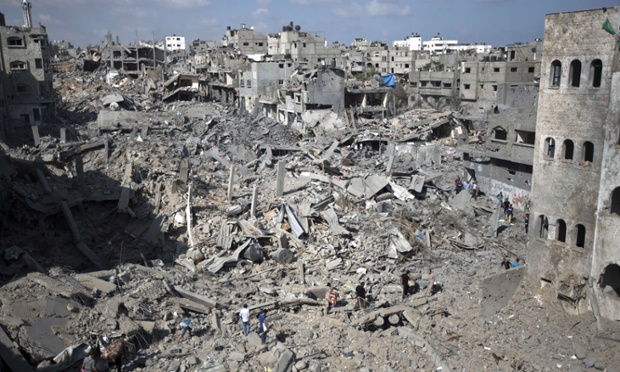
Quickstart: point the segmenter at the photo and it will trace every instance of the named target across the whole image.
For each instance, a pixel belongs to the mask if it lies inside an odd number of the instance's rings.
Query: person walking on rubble
[[[181,341],[186,332],[188,332],[190,339],[192,330],[190,326],[191,322],[191,319],[189,313],[184,314],[184,318],[180,324],[182,331],[180,335],[178,340]]]
[[[124,332],[120,337],[113,341],[105,350],[102,356],[103,358],[113,362],[116,367],[118,372],[121,372],[122,368],[122,357],[128,358],[128,350],[125,341],[126,334]]]
[[[408,269],[400,276],[400,280],[403,290],[402,297],[404,300],[409,293],[409,282],[410,278]]]
[[[436,282],[435,276],[430,268],[429,267],[428,274],[428,278],[429,282],[428,287],[428,296],[432,296],[434,293],[434,289]]]
[[[471,193],[473,198],[476,199],[478,195],[478,186],[476,181],[472,181],[471,188]]]
[[[526,214],[524,220],[524,224],[525,232],[526,236],[528,234],[529,222],[529,214]]]
[[[325,310],[325,315],[327,315],[331,309],[331,308],[336,306],[338,299],[340,293],[334,288],[331,287],[331,284],[328,284],[328,289],[326,293],[325,299],[326,303]]]
[[[84,358],[82,365],[81,370],[85,372],[98,371],[95,365],[95,359],[96,349],[92,347],[88,354],[88,356]]]
[[[262,344],[266,344],[266,337],[268,330],[267,318],[266,315],[267,311],[263,309],[262,309],[258,317],[259,322],[259,326],[260,336]]]
[[[513,207],[510,203],[506,211],[507,220],[510,225],[512,223],[513,213]]]
[[[356,294],[356,304],[354,308],[355,309],[360,308],[358,309],[362,309],[366,307],[366,294],[367,294],[366,290],[364,286],[364,282],[360,282],[360,283],[356,288],[355,290]]]
[[[244,304],[242,309],[240,310],[239,314],[241,318],[243,327],[243,332],[244,336],[247,336],[250,330],[250,321],[249,323],[250,317],[250,310],[246,307],[248,306]]]

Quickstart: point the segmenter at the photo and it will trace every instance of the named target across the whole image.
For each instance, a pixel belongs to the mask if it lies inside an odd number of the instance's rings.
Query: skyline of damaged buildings
[[[600,26],[609,18],[617,33],[620,7],[550,14],[546,18],[544,39],[498,47],[477,44],[461,46],[438,35],[425,43],[417,33],[391,45],[357,39],[349,46],[339,44],[329,45],[320,33],[306,31],[291,22],[279,32],[261,35],[249,27],[227,28],[221,43],[197,40],[191,42],[188,53],[152,43],[129,46],[114,42],[109,34],[105,44],[85,54],[85,61],[98,54],[97,63],[133,79],[147,78],[153,90],[161,86],[163,100],[214,100],[233,107],[243,113],[262,114],[307,134],[319,120],[340,120],[343,126],[355,125],[355,120],[397,118],[405,109],[424,108],[453,111],[442,119],[449,135],[468,132],[479,140],[460,145],[464,163],[463,178],[477,181],[482,192],[491,197],[501,192],[520,208],[531,198],[530,241],[530,274],[541,278],[578,312],[594,306],[580,300],[586,298],[595,299],[598,314],[614,319],[620,311],[620,255],[615,231],[620,227],[620,183],[617,154],[620,135],[620,57],[615,37]],[[35,131],[55,106],[50,65],[50,49],[45,28],[5,26],[3,16],[0,23],[2,46],[1,137],[10,137],[12,126],[31,125]],[[174,57],[186,68],[173,71],[166,68]],[[396,107],[397,94],[405,94],[404,107]],[[380,77],[393,73],[394,87]],[[406,142],[411,139],[391,138],[395,142]],[[591,278],[592,290],[588,293],[586,284]]]

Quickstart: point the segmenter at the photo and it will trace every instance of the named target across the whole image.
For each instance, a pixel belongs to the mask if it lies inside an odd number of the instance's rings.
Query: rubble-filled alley
[[[527,262],[523,212],[517,210],[512,224],[503,219],[496,195],[478,195],[470,189],[456,193],[454,179],[463,173],[458,143],[478,142],[474,128],[466,128],[449,112],[416,109],[388,121],[351,117],[351,122],[323,118],[313,127],[294,128],[260,115],[241,115],[233,108],[212,102],[162,102],[136,88],[136,82],[119,77],[108,86],[100,72],[75,71],[56,75],[55,88],[62,99],[64,124],[41,127],[40,145],[2,149],[2,231],[0,344],[3,370],[78,371],[90,348],[126,333],[130,353],[123,368],[135,371],[291,371],[513,370],[534,371],[597,369],[611,371],[620,364],[619,332],[599,332],[593,315],[569,316],[571,304],[556,301],[548,291],[524,277]],[[250,333],[244,337],[238,313],[246,305],[250,311]],[[269,328],[263,345],[256,316],[266,309]],[[181,340],[179,324],[186,313],[191,316],[191,335]],[[368,294],[365,308],[356,307],[356,287],[362,282]],[[327,311],[325,296],[331,285],[340,293],[336,305]],[[402,275],[409,271],[412,292],[403,297]],[[507,270],[501,264],[504,259],[522,264]]]

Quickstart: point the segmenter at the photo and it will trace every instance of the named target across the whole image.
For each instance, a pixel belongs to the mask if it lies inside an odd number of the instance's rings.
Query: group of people
[[[513,204],[509,200],[508,196],[504,197],[502,192],[496,195],[499,202],[500,202],[503,208],[505,220],[510,224],[513,222],[514,216],[514,211]],[[529,230],[530,202],[531,201],[527,200],[524,206],[524,226],[525,234],[527,235]]]
[[[417,293],[420,289],[419,285],[410,275],[410,270],[406,270],[400,277],[400,280],[403,291],[402,295],[403,299],[411,293]],[[438,284],[436,281],[435,276],[430,268],[428,270],[428,279],[429,283],[427,288],[428,292],[428,296],[431,296],[437,292]]]
[[[267,310],[261,309],[258,316],[258,329],[262,344],[266,344],[266,339],[267,333],[269,329],[267,321]],[[242,309],[238,312],[242,322],[242,331],[245,337],[248,335],[251,329],[250,320],[250,311],[247,305],[245,303]]]
[[[515,262],[511,263],[504,255],[502,262],[501,261],[501,266],[505,268],[507,270],[511,268],[515,268],[520,266],[521,265],[520,258],[516,258]]]
[[[479,191],[477,183],[474,179],[470,182],[461,180],[461,178],[457,177],[454,182],[455,182],[455,188],[456,194],[458,194],[462,191],[465,191],[471,194],[473,198],[477,198]]]
[[[110,371],[110,363],[116,366],[118,372],[121,372],[123,358],[128,359],[128,348],[125,341],[126,335],[122,333],[120,337],[114,340],[101,352],[98,347],[91,347],[88,356],[84,359],[81,367],[83,372],[105,372]]]

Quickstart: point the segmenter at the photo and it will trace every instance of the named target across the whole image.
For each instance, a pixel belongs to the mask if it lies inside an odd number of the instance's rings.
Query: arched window
[[[583,161],[589,162],[593,162],[594,150],[594,146],[592,142],[586,141],[583,146]]]
[[[574,146],[573,141],[567,139],[567,140],[564,141],[563,146],[563,158],[567,160],[569,160],[573,159]]]
[[[616,214],[620,215],[620,187],[618,187],[613,190],[611,197],[611,202],[610,211],[612,214]]]
[[[556,222],[556,229],[557,227],[556,236],[556,240],[563,242],[567,241],[566,240],[566,223],[562,219],[558,219]]]
[[[540,215],[538,219],[539,234],[539,238],[547,238],[548,234],[548,219],[544,215]]]
[[[573,87],[579,87],[580,85],[581,69],[581,62],[578,60],[573,60],[570,65],[569,74],[569,85]]]
[[[10,69],[13,71],[27,70],[27,66],[26,62],[20,61],[14,61],[10,63]]]
[[[585,226],[578,224],[576,227],[576,236],[575,243],[576,241],[576,246],[584,248],[585,244],[585,240],[586,230]]]
[[[602,66],[603,68],[602,62],[600,59],[596,59],[591,63],[590,68],[590,83],[591,87],[597,87],[597,88],[601,86],[602,74]]]
[[[545,157],[554,158],[555,152],[555,141],[553,138],[549,137],[545,139],[545,148],[544,155]]]
[[[551,65],[550,78],[551,76],[551,82],[550,82],[552,87],[558,87],[560,86],[561,78],[561,62],[558,60],[554,60]]]
[[[600,286],[604,293],[608,287],[614,291],[616,295],[620,296],[620,266],[616,264],[611,264],[606,267],[600,279]]]

